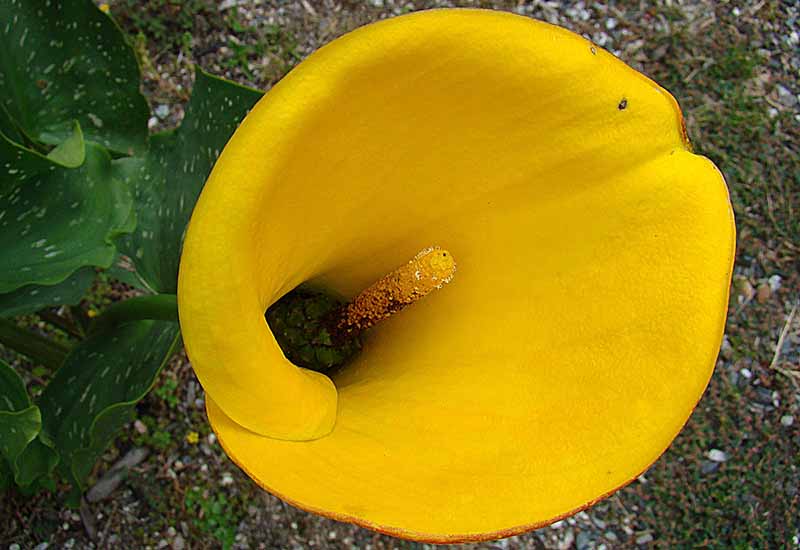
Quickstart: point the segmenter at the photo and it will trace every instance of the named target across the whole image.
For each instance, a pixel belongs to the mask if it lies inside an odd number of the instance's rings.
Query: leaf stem
[[[53,370],[57,370],[61,366],[70,350],[65,346],[28,330],[21,328],[13,321],[6,319],[0,319],[0,343],[28,357],[36,362]]]
[[[108,307],[90,326],[89,333],[93,333],[113,325],[128,321],[145,320],[162,320],[178,322],[177,296],[173,294],[159,294],[135,297],[121,302],[115,303]]]

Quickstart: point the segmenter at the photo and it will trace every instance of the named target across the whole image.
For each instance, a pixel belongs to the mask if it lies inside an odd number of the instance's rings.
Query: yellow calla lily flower
[[[677,102],[664,89],[584,39],[566,30],[511,14],[478,10],[438,10],[408,15],[364,27],[318,50],[271,90],[250,113],[222,153],[200,197],[187,232],[179,280],[180,319],[187,352],[206,392],[208,418],[227,454],[262,487],[300,508],[402,537],[444,542],[497,538],[539,527],[586,507],[634,479],[658,458],[683,426],[709,380],[722,337],[734,251],[734,221],[723,177],[711,162],[690,152]],[[265,309],[304,281],[351,297],[431,244],[448,248],[459,265],[452,283],[371,330],[357,359],[330,379],[287,362],[264,320]]]

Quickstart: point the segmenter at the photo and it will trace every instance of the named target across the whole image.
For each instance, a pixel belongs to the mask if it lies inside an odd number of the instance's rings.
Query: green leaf
[[[67,168],[75,168],[80,166],[85,160],[85,148],[82,130],[78,122],[74,120],[73,133],[54,149],[48,153],[47,157],[51,160]]]
[[[48,475],[56,465],[57,455],[37,437],[40,433],[42,426],[40,409],[31,403],[23,382],[11,367],[0,360],[0,454],[5,459],[7,467],[17,484],[21,486],[29,485],[38,478]]]
[[[137,227],[133,233],[120,240],[119,249],[133,261],[138,275],[151,290],[163,293],[175,293],[177,289],[177,274],[183,235],[194,205],[218,155],[244,116],[260,97],[262,93],[210,75],[197,68],[193,93],[182,124],[177,130],[156,135],[151,138],[150,149],[145,157],[121,159],[114,163],[117,176],[130,184],[133,190],[137,213]]]
[[[75,272],[62,282],[51,286],[37,285],[27,285],[8,293],[0,294],[0,317],[12,317],[32,313],[46,307],[77,304],[85,295],[95,278],[95,270],[89,266]]]
[[[0,135],[0,293],[7,293],[29,284],[50,285],[60,283],[78,269],[85,266],[109,267],[116,251],[112,240],[122,233],[131,231],[135,221],[131,195],[128,188],[111,177],[111,159],[106,150],[92,143],[86,143],[86,159],[79,169],[65,168],[30,150],[19,146]]]
[[[158,373],[171,356],[178,341],[179,331],[177,323],[163,321],[137,321],[116,326],[105,332],[101,332],[78,345],[44,391],[39,402],[44,424],[43,435],[55,445],[61,455],[60,471],[70,479],[75,487],[82,489],[94,463],[116,434],[130,419],[134,406],[151,388]]]
[[[23,410],[31,406],[31,402],[26,390],[24,382],[19,376],[14,369],[0,359],[0,411],[8,411],[15,412]]]
[[[73,120],[78,120],[88,140],[96,142],[118,153],[131,154],[146,149],[148,106],[139,90],[140,76],[135,55],[114,21],[98,9],[91,0],[0,0],[0,100],[9,116],[28,136],[42,143],[59,145],[73,133]]]

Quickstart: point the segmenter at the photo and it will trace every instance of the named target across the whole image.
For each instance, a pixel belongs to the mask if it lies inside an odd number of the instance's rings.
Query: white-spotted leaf
[[[8,116],[30,139],[46,144],[59,145],[73,133],[73,120],[78,120],[87,140],[97,142],[118,153],[131,155],[146,148],[149,108],[139,90],[140,74],[135,55],[114,21],[99,10],[91,0],[0,0],[0,100]]]
[[[119,241],[119,250],[132,260],[138,277],[146,283],[140,286],[162,293],[175,293],[177,288],[177,274],[183,235],[194,205],[215,161],[223,147],[247,112],[260,97],[262,93],[207,74],[198,68],[193,91],[182,125],[176,130],[155,135],[151,139],[147,156],[123,159],[114,162],[115,175],[128,183],[133,191],[137,217],[137,226],[134,232]]]
[[[116,251],[112,240],[121,234],[131,231],[135,222],[130,192],[126,186],[111,178],[111,159],[106,150],[92,143],[85,143],[85,160],[79,168],[69,169],[0,136],[0,293],[7,293],[29,284],[52,285],[62,282],[76,270],[85,266],[109,267]]]
[[[179,329],[176,323],[165,321],[137,321],[117,325],[82,342],[74,349],[45,390],[38,403],[42,412],[43,432],[47,439],[51,440],[61,455],[60,470],[78,489],[82,487],[96,460],[117,433],[131,418],[134,406],[149,391],[161,369],[171,356],[179,339]]]

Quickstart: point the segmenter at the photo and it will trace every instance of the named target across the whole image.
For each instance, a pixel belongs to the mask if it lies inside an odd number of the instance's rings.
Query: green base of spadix
[[[284,354],[295,365],[320,372],[333,370],[345,364],[361,350],[361,342],[359,336],[332,337],[328,322],[332,313],[345,303],[324,293],[305,290],[293,290],[270,307],[265,314],[268,324]]]

